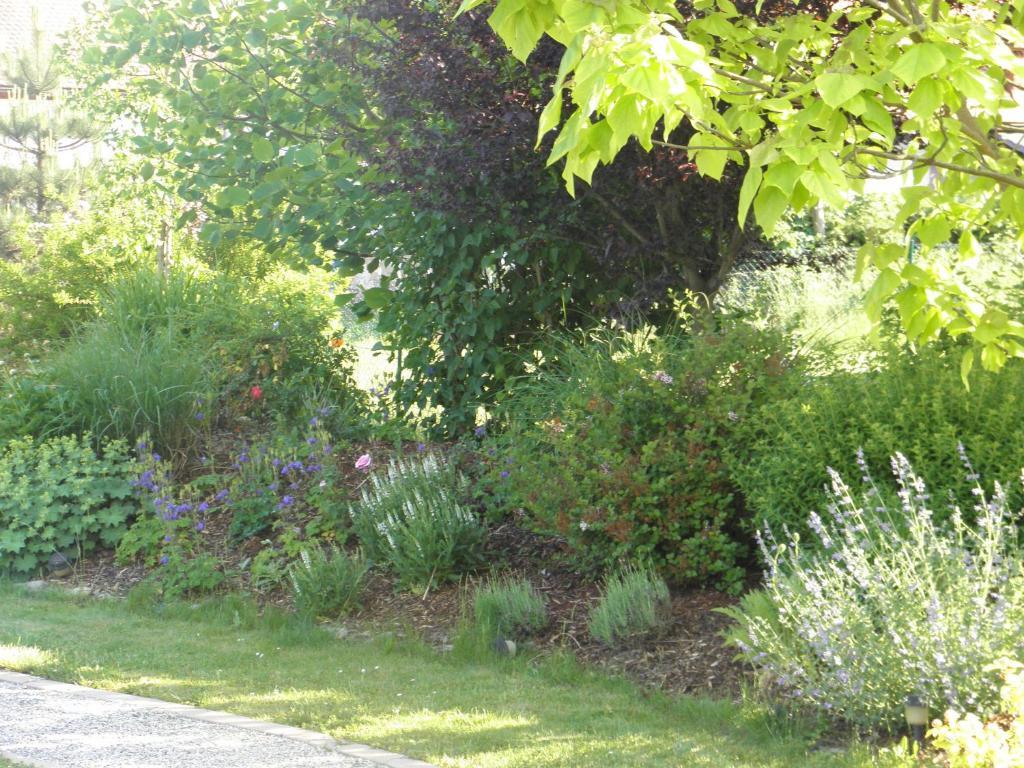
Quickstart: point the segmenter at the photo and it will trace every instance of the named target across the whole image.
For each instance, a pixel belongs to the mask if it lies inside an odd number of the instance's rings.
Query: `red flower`
[[[257,400],[261,399],[263,392],[260,386],[256,385],[249,390],[251,396],[253,400]]]

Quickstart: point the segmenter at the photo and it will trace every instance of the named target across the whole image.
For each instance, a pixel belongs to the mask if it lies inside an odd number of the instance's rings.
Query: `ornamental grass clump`
[[[629,568],[608,577],[598,604],[590,615],[589,630],[592,637],[609,647],[618,647],[659,634],[668,626],[671,615],[671,602],[667,584],[651,570],[639,568]]]
[[[369,567],[361,554],[350,555],[331,545],[328,549],[315,548],[302,551],[298,561],[289,569],[289,579],[297,612],[311,618],[324,617],[333,618],[348,613],[360,604]]]
[[[997,483],[992,498],[987,498],[961,446],[960,454],[976,490],[972,526],[954,504],[944,525],[937,523],[931,507],[945,497],[931,497],[905,457],[898,453],[892,460],[899,501],[888,503],[871,478],[861,455],[864,489],[858,500],[836,472],[831,471],[831,499],[826,516],[810,515],[810,527],[817,540],[808,547],[794,533],[777,542],[768,531],[761,543],[767,566],[764,590],[749,595],[739,607],[725,611],[739,622],[728,634],[744,659],[762,670],[764,680],[795,700],[830,710],[851,723],[872,728],[898,725],[907,695],[916,694],[934,711],[972,711],[984,717],[997,711],[1000,683],[988,666],[1001,657],[1020,658],[1024,647],[1024,579],[1017,527],[1013,524],[1005,490]]]
[[[536,634],[548,624],[546,599],[528,580],[507,578],[490,582],[479,587],[475,592],[473,605],[476,624],[482,634],[489,639],[500,637],[508,639],[521,639]]]
[[[392,569],[403,585],[411,589],[427,591],[440,583],[466,572],[480,563],[486,529],[476,515],[459,501],[465,486],[465,480],[438,457],[427,454],[422,456],[393,458],[384,472],[371,473],[361,490],[361,501],[350,508],[353,529],[370,560]]]

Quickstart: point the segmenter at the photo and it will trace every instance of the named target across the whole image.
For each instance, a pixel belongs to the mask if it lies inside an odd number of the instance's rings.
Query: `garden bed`
[[[728,596],[712,590],[685,590],[673,595],[670,626],[662,636],[622,649],[611,649],[593,640],[587,630],[587,615],[599,592],[599,584],[590,576],[567,568],[561,546],[554,540],[536,535],[508,522],[491,529],[486,560],[498,570],[514,572],[527,578],[546,598],[551,619],[546,629],[531,641],[532,648],[541,651],[569,650],[582,662],[615,674],[620,674],[645,687],[673,693],[692,693],[732,698],[739,695],[744,668],[733,660],[736,651],[725,646],[720,633],[730,621],[714,609],[736,602]],[[375,572],[370,579],[361,609],[335,627],[338,633],[366,639],[382,634],[413,635],[439,650],[450,650],[457,634],[469,586],[481,577],[469,577],[463,584],[450,583],[425,594],[400,590],[391,575]],[[147,576],[147,569],[140,565],[119,565],[109,551],[83,561],[62,583],[87,588],[92,594],[124,596]],[[259,551],[260,541],[251,540],[240,547],[230,545],[227,537],[228,515],[211,516],[203,540],[229,570],[238,570],[243,561]],[[284,588],[265,594],[251,593],[260,603],[291,609],[291,597]],[[246,576],[239,576],[239,586],[245,587]]]

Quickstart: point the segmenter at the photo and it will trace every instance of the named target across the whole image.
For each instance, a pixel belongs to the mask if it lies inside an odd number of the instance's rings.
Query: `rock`
[[[44,590],[49,586],[49,582],[45,580],[33,580],[31,581],[23,582],[21,585],[23,589],[34,592]]]
[[[54,552],[49,558],[47,562],[47,569],[49,578],[62,578],[69,575],[73,572],[73,566],[76,559],[74,554],[67,554],[59,552]]]
[[[344,639],[349,636],[350,632],[347,627],[341,626],[330,626],[326,629],[338,639]]]

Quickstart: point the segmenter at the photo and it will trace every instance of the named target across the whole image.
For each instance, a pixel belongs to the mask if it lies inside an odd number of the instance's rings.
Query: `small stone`
[[[41,591],[49,586],[49,582],[45,580],[33,580],[31,581],[23,582],[21,586],[26,590],[35,592],[36,591]]]
[[[348,637],[350,633],[347,627],[341,626],[332,626],[328,627],[328,631],[332,634],[339,639],[344,639]]]

